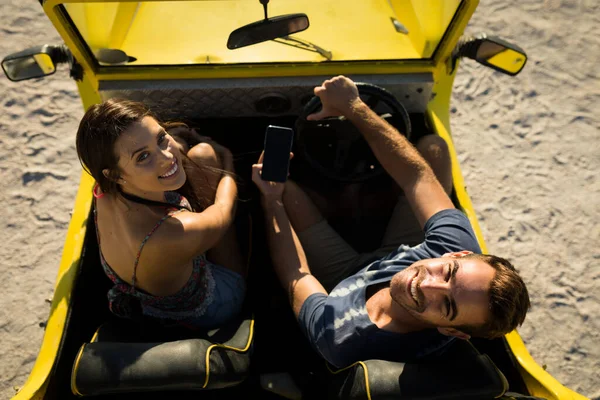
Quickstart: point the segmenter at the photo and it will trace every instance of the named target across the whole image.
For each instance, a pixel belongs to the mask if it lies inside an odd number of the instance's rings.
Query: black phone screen
[[[286,182],[289,169],[289,159],[293,141],[293,131],[291,128],[269,125],[265,133],[264,150],[263,165],[261,177],[264,181],[282,182]]]

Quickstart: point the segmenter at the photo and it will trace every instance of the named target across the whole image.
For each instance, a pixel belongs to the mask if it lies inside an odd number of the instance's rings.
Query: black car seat
[[[457,340],[443,355],[419,362],[409,363],[394,362],[379,360],[369,360],[358,362],[348,367],[337,370],[328,365],[319,380],[326,389],[323,398],[332,399],[371,400],[388,399],[411,400],[489,400],[503,397],[508,389],[508,381],[487,355],[481,353],[468,341]],[[310,391],[310,384],[306,385],[293,376],[282,374],[270,374],[262,383],[263,388],[287,398],[305,398]]]
[[[242,382],[248,375],[254,332],[254,321],[250,311],[245,311],[237,318],[218,329],[205,332],[193,332],[188,330],[173,328],[163,328],[150,322],[142,323],[115,318],[100,326],[90,341],[82,345],[75,359],[71,377],[71,391],[78,396],[170,390],[197,390],[216,389],[234,386]]]
[[[330,398],[341,399],[378,399],[395,398],[405,400],[448,400],[493,399],[502,396],[508,388],[508,382],[487,355],[480,354],[468,341],[459,340],[455,342],[443,356],[417,363],[401,363],[376,360],[369,360],[355,364],[348,368],[333,372],[334,376],[330,389]]]

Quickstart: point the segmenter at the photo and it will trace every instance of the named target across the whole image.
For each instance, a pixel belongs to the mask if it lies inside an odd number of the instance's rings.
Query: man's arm
[[[445,209],[454,208],[453,204],[437,179],[433,171],[414,146],[402,134],[372,111],[366,104],[359,100],[355,102],[346,117],[359,129],[369,144],[378,160],[388,173],[403,190],[422,228],[429,218],[438,212]]]
[[[360,99],[355,85],[350,79],[340,76],[324,82],[322,86],[315,88],[315,94],[320,97],[323,103],[323,111],[308,117],[313,120],[329,116],[342,115],[352,122],[364,136],[381,165],[403,190],[422,228],[429,218],[441,210],[454,208],[453,204],[428,164],[413,145],[393,127],[377,115]]]

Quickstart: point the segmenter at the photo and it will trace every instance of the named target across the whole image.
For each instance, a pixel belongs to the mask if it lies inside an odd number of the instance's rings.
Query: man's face
[[[463,258],[468,252],[449,253],[440,258],[423,260],[417,262],[394,276],[390,284],[390,292],[392,299],[419,320],[439,329],[441,333],[467,338],[451,327],[466,325],[480,325],[486,322],[489,315],[489,293],[490,284],[495,274],[495,269],[483,261],[475,258]]]

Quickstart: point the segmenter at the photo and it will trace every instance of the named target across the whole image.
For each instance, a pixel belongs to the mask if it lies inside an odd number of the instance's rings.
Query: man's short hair
[[[510,262],[503,258],[491,255],[479,254],[469,254],[464,258],[475,258],[484,261],[496,270],[495,274],[491,282],[489,292],[489,305],[490,315],[487,320],[483,325],[475,326],[467,326],[455,327],[463,332],[475,337],[495,338],[500,337],[514,330],[524,322],[526,314],[530,307],[530,301],[528,291],[524,282],[517,272],[515,268]]]

